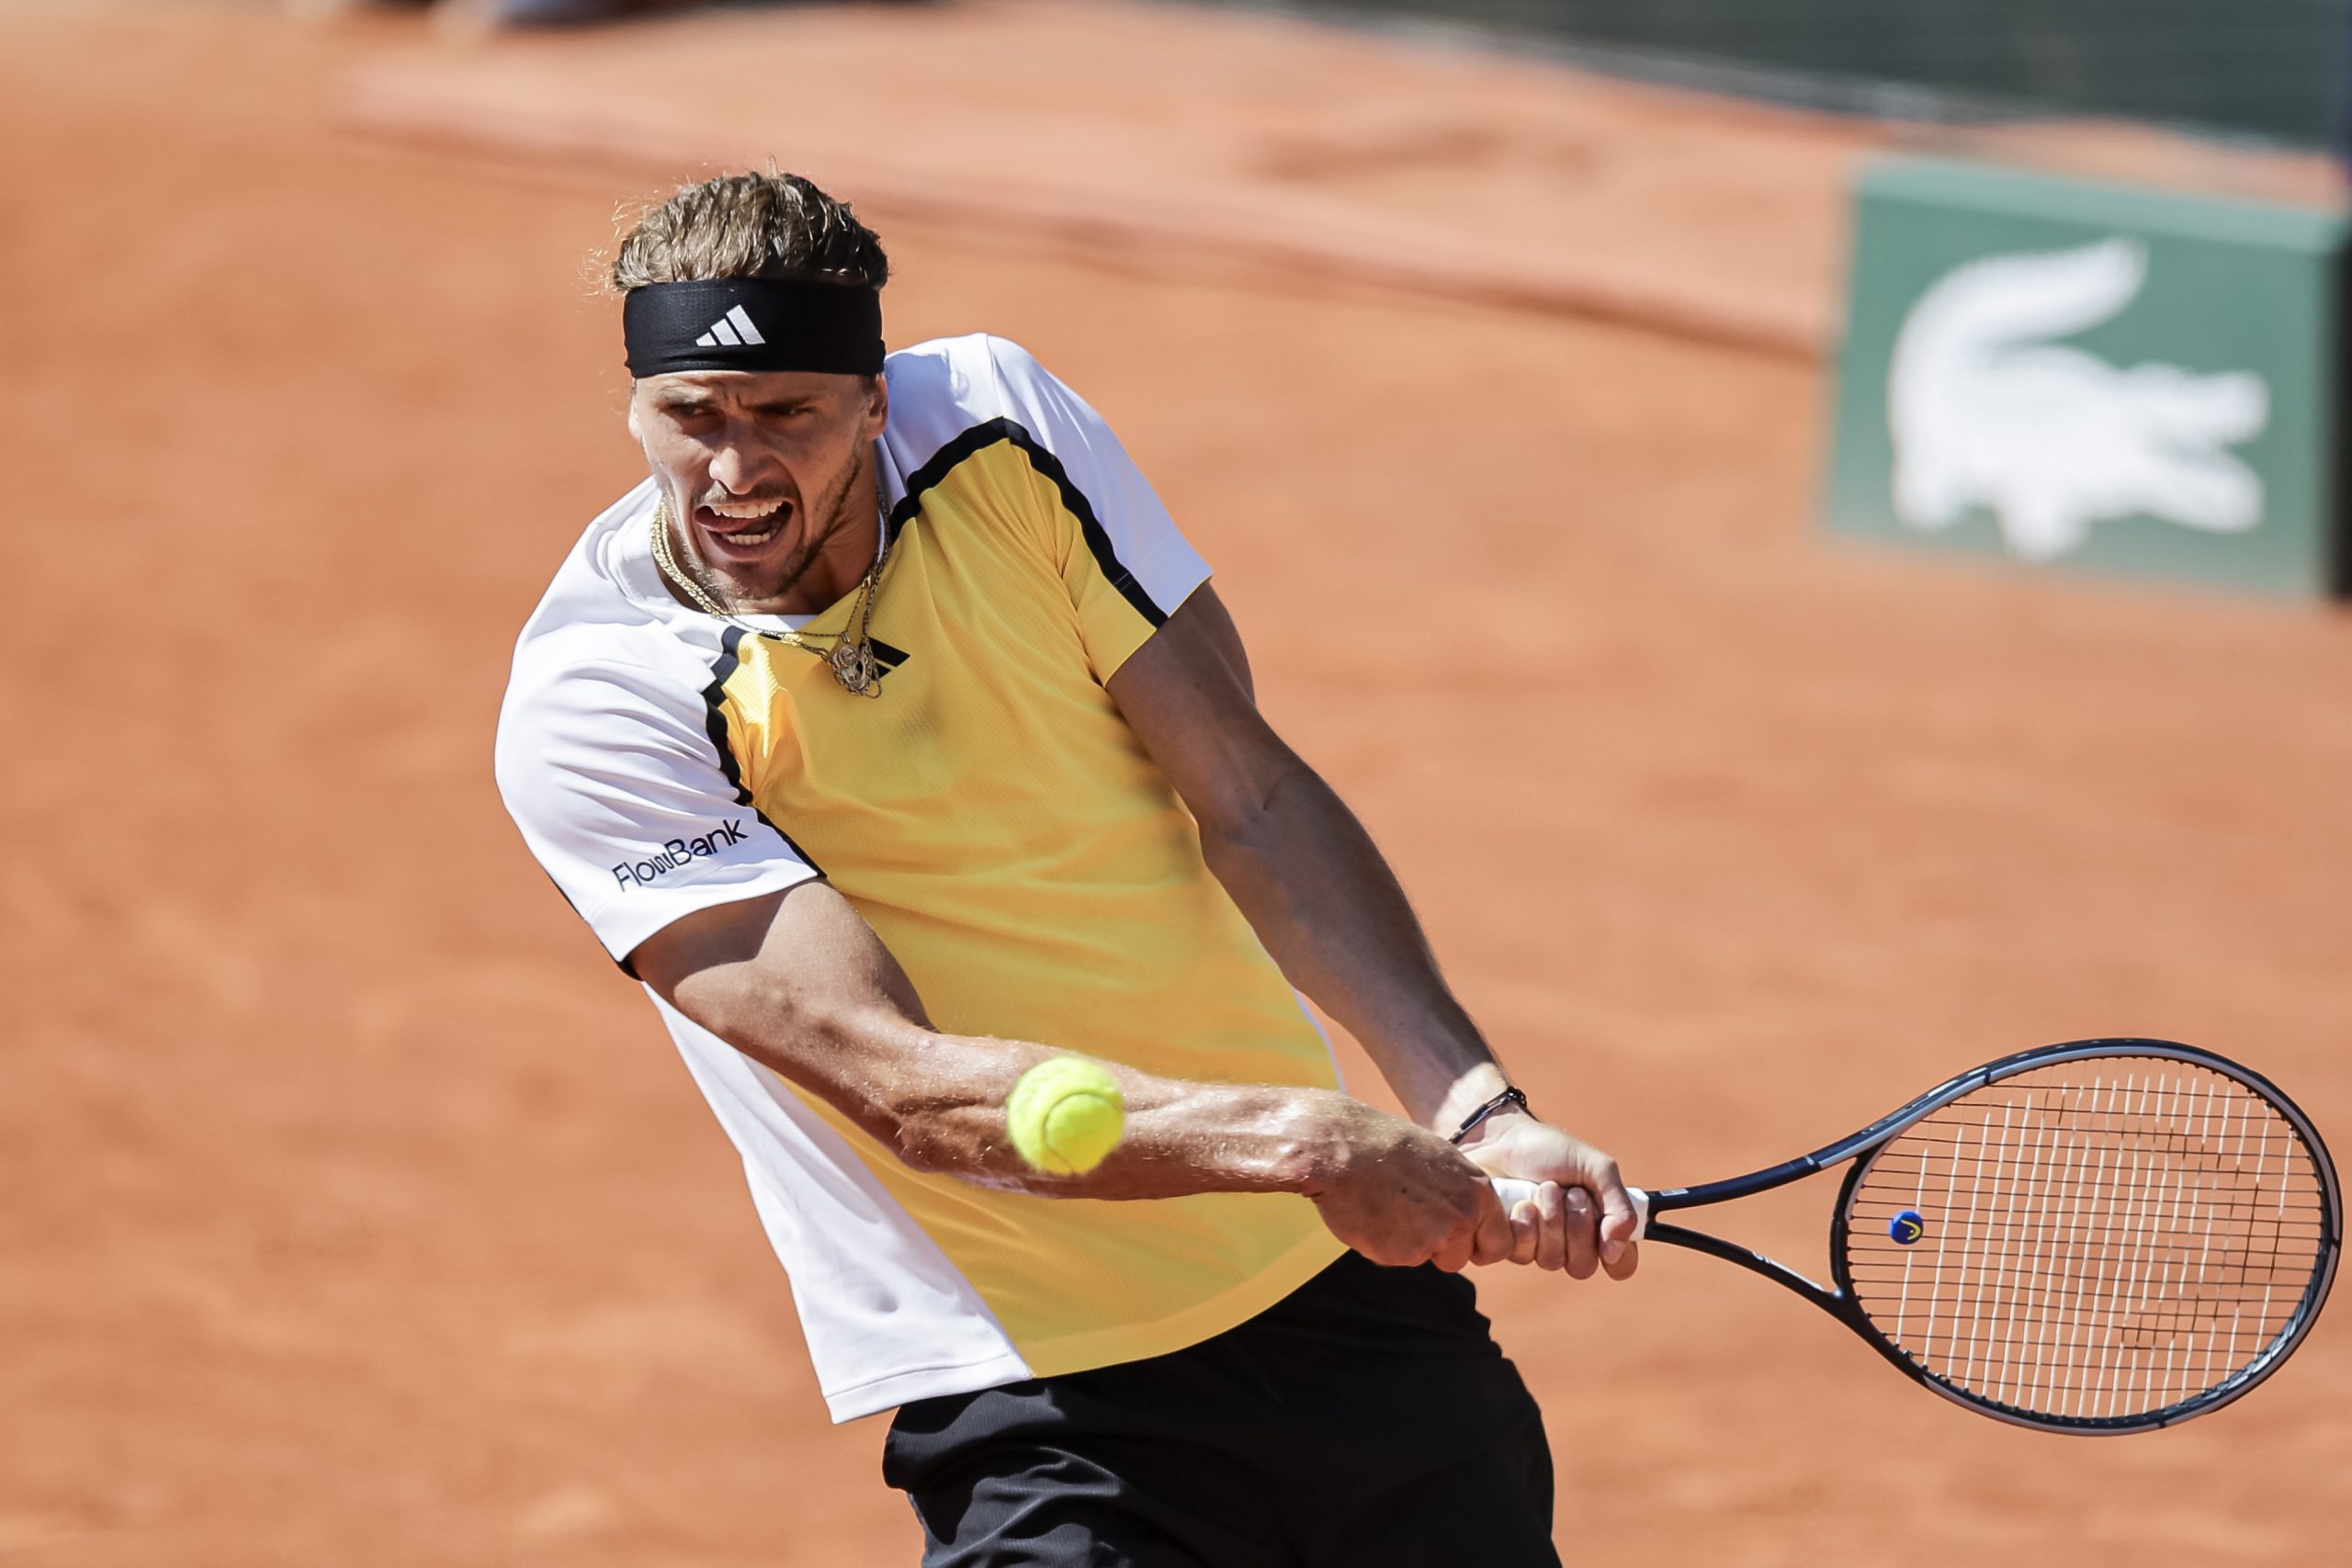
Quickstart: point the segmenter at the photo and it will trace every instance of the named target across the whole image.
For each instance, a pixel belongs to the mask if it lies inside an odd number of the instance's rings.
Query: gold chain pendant
[[[677,565],[670,545],[671,514],[666,498],[658,501],[652,526],[653,551],[658,569],[705,613],[744,627],[761,636],[774,636],[814,656],[827,666],[839,684],[850,694],[878,699],[883,671],[867,635],[875,592],[884,562],[879,558],[860,582],[852,612],[857,628],[854,637],[846,631],[836,635],[830,649],[788,628],[772,632],[752,626],[727,610]]]
[[[871,697],[879,697],[881,671],[869,641],[862,638],[854,643],[845,640],[837,643],[824,657],[839,683],[851,694]]]

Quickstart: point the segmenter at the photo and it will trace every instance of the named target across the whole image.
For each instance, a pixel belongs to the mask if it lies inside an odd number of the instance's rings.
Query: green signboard
[[[1408,17],[1500,30],[1508,39],[1555,39],[1573,57],[1632,73],[1705,83],[1840,108],[1911,117],[1990,110],[2192,123],[2316,147],[2337,136],[2346,0],[2159,0],[2128,6],[2116,0],[1235,0],[1352,18]]]
[[[2345,223],[2334,214],[1931,161],[1904,159],[1871,167],[1859,184],[1846,335],[1840,354],[1826,517],[1835,531],[1998,552],[2033,564],[2188,578],[2278,592],[2327,593],[2344,586],[2335,451],[2341,390],[2337,291]]]

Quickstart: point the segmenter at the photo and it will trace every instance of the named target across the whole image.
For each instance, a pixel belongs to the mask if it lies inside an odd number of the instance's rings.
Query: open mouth
[[[779,498],[766,501],[742,500],[696,506],[694,520],[707,540],[729,556],[754,553],[775,539],[791,513],[787,502]]]

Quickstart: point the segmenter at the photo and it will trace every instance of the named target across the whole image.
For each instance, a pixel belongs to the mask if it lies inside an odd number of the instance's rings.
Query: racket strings
[[[2092,1077],[2077,1063],[2030,1071],[1974,1091],[1933,1112],[1880,1150],[1859,1178],[1847,1218],[1846,1263],[1856,1300],[1879,1332],[1933,1377],[1983,1398],[2041,1416],[2086,1420],[2136,1416],[2194,1398],[2267,1359],[2288,1334],[2318,1277],[2328,1241],[2327,1201],[2316,1167],[2297,1131],[2271,1104],[2233,1078],[2193,1064],[2156,1058],[2102,1059]]]

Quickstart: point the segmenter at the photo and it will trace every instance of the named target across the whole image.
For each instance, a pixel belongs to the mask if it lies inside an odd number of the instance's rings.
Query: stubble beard
[[[838,482],[816,509],[804,509],[803,517],[823,520],[803,529],[803,537],[797,550],[787,556],[778,581],[764,592],[754,592],[704,560],[692,527],[683,524],[679,526],[687,545],[685,569],[706,592],[738,614],[772,614],[771,605],[787,597],[814,566],[825,547],[843,529],[855,526],[850,497],[862,472],[862,459],[854,459],[844,469]]]

